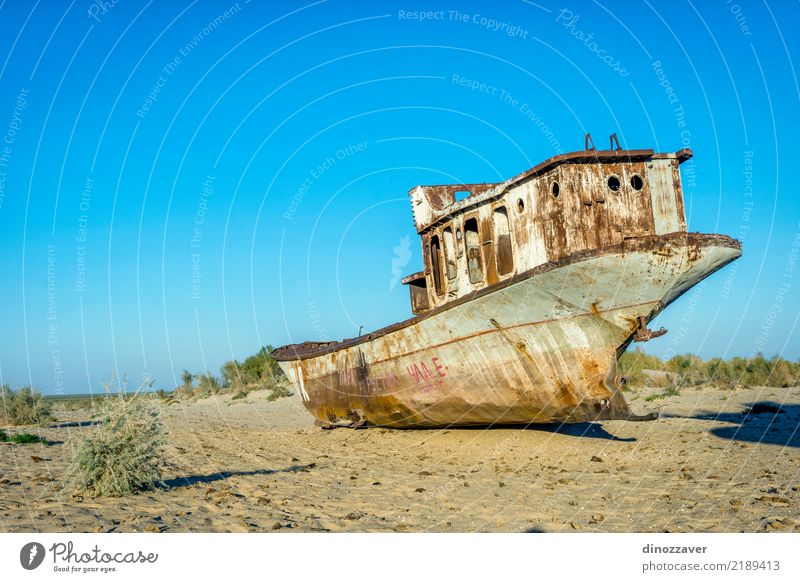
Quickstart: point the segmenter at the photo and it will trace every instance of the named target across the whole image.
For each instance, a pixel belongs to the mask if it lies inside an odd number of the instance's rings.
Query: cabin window
[[[459,190],[454,192],[454,200],[455,202],[459,202],[467,198],[472,194],[469,190]]]
[[[556,198],[559,196],[560,190],[559,183],[556,181],[554,181],[551,186],[551,192],[553,197]]]
[[[525,204],[522,198],[517,199],[517,210],[519,213],[523,213],[525,209]]]
[[[499,275],[504,275],[510,273],[513,269],[513,260],[509,221],[508,215],[505,207],[497,207],[493,213],[493,227],[496,244],[495,252],[497,271]]]
[[[613,175],[608,178],[607,184],[610,190],[615,192],[619,190],[621,185],[618,177]]]
[[[434,288],[437,294],[441,295],[444,291],[443,285],[440,243],[439,237],[435,235],[431,237],[430,246],[431,267],[434,283]]]
[[[456,277],[457,271],[455,245],[452,228],[446,227],[443,232],[444,251],[446,275],[448,280],[452,280]]]
[[[631,178],[630,182],[633,189],[639,191],[637,190],[641,190],[643,186],[643,182],[642,178],[638,174],[634,174]]]
[[[478,222],[476,218],[470,218],[464,222],[464,229],[465,245],[467,257],[468,273],[470,282],[474,284],[480,282],[483,277],[483,270],[481,256],[481,248],[478,229]]]

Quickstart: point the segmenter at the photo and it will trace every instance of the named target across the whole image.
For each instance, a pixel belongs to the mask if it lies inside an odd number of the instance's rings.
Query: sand
[[[617,421],[555,427],[433,430],[339,429],[327,432],[316,427],[296,396],[268,403],[265,392],[251,393],[246,400],[231,401],[228,395],[169,406],[163,411],[169,439],[164,483],[154,490],[118,499],[80,499],[57,491],[71,450],[66,442],[92,429],[89,411],[60,413],[59,424],[35,431],[56,444],[0,445],[0,532],[193,532],[310,531],[611,532],[800,531],[800,388],[729,389],[684,388],[680,395],[645,401],[663,389],[648,389],[627,393],[632,409],[638,413],[661,411],[661,420],[639,423]],[[750,403],[783,403],[783,413],[741,414]]]

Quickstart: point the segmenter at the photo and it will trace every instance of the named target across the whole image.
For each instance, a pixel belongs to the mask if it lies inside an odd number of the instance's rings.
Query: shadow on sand
[[[99,425],[102,422],[99,420],[87,420],[89,421],[71,422],[65,422],[51,425],[47,428],[79,428]]]
[[[514,425],[500,425],[455,427],[444,429],[449,431],[454,430],[528,430],[555,433],[575,437],[610,440],[621,442],[632,442],[637,440],[633,437],[629,438],[618,437],[610,433],[598,422],[583,422],[579,423],[555,423],[541,424],[537,423]],[[422,430],[433,430],[431,429],[419,429]]]
[[[315,462],[304,465],[295,465],[280,469],[262,469],[246,471],[225,471],[204,475],[189,475],[161,481],[158,487],[164,489],[171,489],[183,487],[188,487],[197,484],[209,483],[227,479],[231,477],[263,475],[267,475],[290,472],[306,472],[317,466]]]
[[[584,422],[584,423],[533,425],[526,427],[529,429],[555,433],[577,437],[608,440],[622,442],[633,442],[637,439],[632,437],[625,438],[616,436],[608,432],[601,424],[592,422]]]
[[[740,412],[701,413],[689,416],[675,415],[662,415],[663,418],[683,418],[724,422],[735,426],[713,427],[709,432],[715,436],[723,439],[755,443],[779,445],[800,448],[800,405],[767,401],[760,401],[748,404],[744,410]]]

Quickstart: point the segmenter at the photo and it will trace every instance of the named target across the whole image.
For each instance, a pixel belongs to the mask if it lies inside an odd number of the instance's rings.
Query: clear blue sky
[[[583,134],[590,130],[600,148],[615,131],[625,147],[673,151],[688,145],[696,152],[686,193],[689,230],[725,233],[744,240],[744,258],[680,300],[654,323],[671,329],[646,349],[661,355],[694,351],[705,357],[779,353],[797,360],[800,268],[795,262],[800,238],[800,188],[796,172],[800,155],[799,6],[796,2],[588,2],[514,1],[492,2],[141,2],[0,2],[0,360],[1,381],[17,386],[31,382],[48,393],[95,391],[115,368],[136,382],[147,373],[162,389],[176,386],[182,368],[217,371],[224,361],[253,354],[260,345],[346,337],[409,317],[408,291],[394,279],[422,267],[406,191],[416,184],[495,181],[509,177],[554,154],[583,148]]]

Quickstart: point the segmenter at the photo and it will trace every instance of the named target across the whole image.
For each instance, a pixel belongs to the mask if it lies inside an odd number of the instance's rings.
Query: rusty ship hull
[[[425,295],[411,288],[415,317],[364,336],[340,342],[292,344],[273,353],[318,424],[326,426],[434,427],[634,419],[622,393],[625,380],[617,369],[618,358],[633,339],[646,339],[652,335],[646,324],[689,288],[741,255],[741,243],[723,235],[687,233],[682,219],[682,200],[675,198],[671,208],[676,215],[672,223],[656,216],[658,184],[649,183],[647,195],[650,222],[640,221],[641,232],[618,232],[618,240],[598,240],[597,244],[565,245],[560,253],[552,252],[553,242],[542,236],[545,253],[553,257],[523,270],[526,246],[537,231],[535,224],[527,230],[495,228],[492,241],[471,254],[467,233],[461,255],[446,235],[440,244],[428,226],[436,223],[435,207],[429,217],[419,220],[427,270],[410,278],[424,284]],[[485,191],[485,196],[464,205],[460,223],[452,202],[443,204],[439,229],[451,224],[466,229],[471,211],[476,213],[476,224],[487,224],[480,214],[511,205],[529,179],[521,184],[501,184]],[[516,258],[514,270],[501,268],[501,231],[514,241],[507,252]],[[531,174],[552,191],[548,178],[555,168]],[[613,168],[601,167],[601,178],[610,172],[627,177],[624,165]],[[482,278],[479,284],[467,284],[475,279],[470,270],[480,265]],[[603,201],[605,214],[615,212],[610,199]],[[534,189],[526,200],[541,208]],[[680,195],[679,182],[671,181],[668,188]],[[438,245],[451,244],[452,272],[447,251]],[[636,171],[636,157],[622,158]],[[677,155],[668,159],[671,167],[680,162]],[[642,163],[654,158],[644,153]]]

